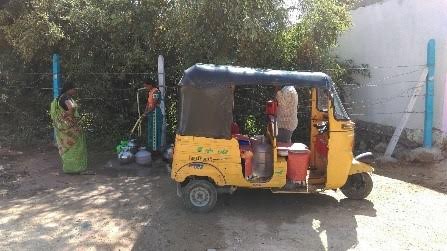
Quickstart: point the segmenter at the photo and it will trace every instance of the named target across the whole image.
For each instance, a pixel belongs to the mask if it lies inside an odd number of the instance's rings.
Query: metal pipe
[[[60,78],[60,57],[59,55],[55,53],[52,57],[53,83],[53,99],[57,99],[59,97],[60,93],[59,91],[61,79]],[[56,141],[56,129],[54,129],[53,132],[53,137],[55,143]]]
[[[52,60],[53,66],[52,64],[53,72],[53,97],[54,99],[58,98],[60,93],[59,92],[61,78],[60,80],[60,56],[57,54],[53,54]]]
[[[161,142],[161,146],[162,148],[166,146],[166,122],[165,101],[165,95],[166,91],[165,80],[164,61],[164,58],[161,54],[158,57],[158,81],[160,92],[161,98],[160,107],[162,114],[162,129]]]
[[[139,92],[146,89],[147,88],[142,87],[144,88],[141,88],[137,89],[137,106],[139,118],[143,117],[142,116],[140,109],[139,94]],[[141,136],[142,132],[141,126],[141,122],[140,121],[138,128],[138,136]]]
[[[432,146],[432,141],[433,119],[433,110],[434,88],[435,61],[435,39],[430,39],[427,46],[427,62],[428,72],[426,82],[426,92],[425,107],[424,130],[424,137],[423,144],[424,148],[430,149]]]

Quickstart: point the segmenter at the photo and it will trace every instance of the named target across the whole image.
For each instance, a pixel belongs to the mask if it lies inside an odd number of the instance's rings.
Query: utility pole
[[[165,98],[166,90],[165,77],[164,62],[164,58],[161,54],[158,57],[158,81],[161,97],[160,108],[162,112],[163,118],[162,126],[162,130],[161,147],[165,147],[166,145],[166,119]]]

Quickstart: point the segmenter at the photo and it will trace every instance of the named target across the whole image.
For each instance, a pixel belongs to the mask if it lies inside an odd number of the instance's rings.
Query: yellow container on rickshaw
[[[177,184],[177,193],[183,200],[186,207],[196,212],[207,212],[214,208],[219,193],[232,193],[239,188],[252,189],[268,189],[276,193],[315,193],[330,189],[340,189],[345,196],[352,199],[362,199],[368,196],[373,186],[370,174],[374,169],[368,164],[361,161],[366,157],[370,157],[369,152],[355,157],[352,152],[354,137],[354,126],[343,106],[331,78],[324,73],[258,69],[228,66],[196,64],[185,71],[180,83],[180,113],[179,124],[175,140],[171,177]],[[300,142],[285,144],[277,141],[278,128],[275,114],[266,114],[266,135],[257,135],[251,138],[230,132],[233,121],[234,87],[241,86],[255,88],[259,86],[286,85],[309,89],[311,93],[311,115],[310,145],[306,146]],[[271,101],[266,109],[271,111]]]

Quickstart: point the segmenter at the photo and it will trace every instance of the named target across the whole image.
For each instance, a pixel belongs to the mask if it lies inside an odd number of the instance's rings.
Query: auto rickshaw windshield
[[[334,108],[334,117],[338,120],[350,120],[350,118],[344,107],[340,98],[334,86],[331,89],[332,97]]]

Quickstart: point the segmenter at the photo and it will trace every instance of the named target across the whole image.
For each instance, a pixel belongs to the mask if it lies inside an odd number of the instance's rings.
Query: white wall
[[[445,130],[447,125],[443,125],[443,111],[447,105],[444,101],[447,66],[447,0],[389,0],[352,10],[353,26],[351,30],[342,35],[339,41],[339,47],[334,51],[341,59],[353,59],[356,64],[368,64],[373,67],[382,66],[386,68],[371,68],[371,78],[357,78],[364,85],[378,85],[352,89],[353,100],[359,103],[351,113],[353,118],[385,125],[396,126],[402,115],[397,112],[403,112],[408,103],[412,90],[407,89],[415,86],[416,82],[406,82],[418,80],[422,72],[422,67],[414,65],[426,65],[426,43],[433,37],[436,41],[435,96],[434,121],[434,127]],[[407,127],[411,129],[423,129],[424,113],[411,115]],[[424,112],[425,97],[419,97],[415,107],[415,112]],[[411,66],[409,67],[395,67],[397,66]]]

